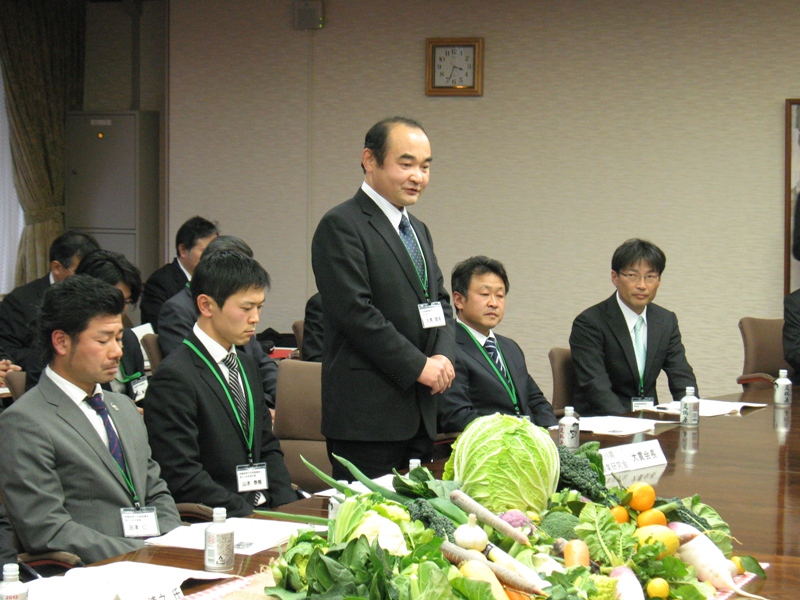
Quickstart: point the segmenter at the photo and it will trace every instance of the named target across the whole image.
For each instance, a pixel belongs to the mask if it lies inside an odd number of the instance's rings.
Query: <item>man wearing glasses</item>
[[[581,313],[574,321],[570,338],[570,344],[575,371],[574,407],[583,416],[623,414],[657,405],[656,382],[661,370],[666,371],[670,390],[675,400],[682,398],[688,385],[697,388],[694,373],[686,358],[676,314],[652,303],[659,287],[666,260],[663,251],[649,241],[631,238],[615,250],[612,260],[611,279],[617,290],[611,297]]]

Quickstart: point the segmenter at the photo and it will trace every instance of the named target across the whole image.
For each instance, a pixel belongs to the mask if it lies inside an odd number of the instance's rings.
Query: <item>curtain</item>
[[[66,152],[65,125],[66,111],[82,109],[84,48],[86,21],[84,0],[0,0],[0,57],[5,87],[15,185],[25,217],[25,224],[19,245],[16,267],[16,284],[20,285],[46,274],[49,269],[49,245],[64,230],[64,199]]]
[[[1,76],[0,79],[0,295],[10,292],[14,286],[14,264],[16,260],[17,249],[24,221],[23,215],[13,183],[13,175],[8,128],[8,121],[5,109],[4,93]]]

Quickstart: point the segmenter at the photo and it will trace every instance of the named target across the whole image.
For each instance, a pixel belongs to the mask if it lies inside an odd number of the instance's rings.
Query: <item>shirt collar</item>
[[[364,181],[362,184],[361,188],[375,203],[387,217],[394,228],[399,232],[399,227],[403,215],[409,216],[405,208],[401,210],[396,207],[383,197]]]
[[[48,365],[46,365],[44,372],[76,405],[80,405],[85,400],[87,396],[86,392],[73,383],[58,374]],[[99,383],[96,384],[92,395],[100,394],[102,398],[103,391]]]
[[[215,363],[222,363],[225,358],[230,352],[204,332],[196,322],[192,330],[199,340],[210,354]],[[231,345],[231,352],[235,352],[235,346]]]
[[[55,282],[54,277],[52,271],[50,271],[48,275],[49,277],[49,281],[50,285],[53,285]]]
[[[488,338],[494,338],[496,344],[496,337],[491,329],[489,333],[489,337],[471,327],[456,317],[456,322],[460,323],[470,331],[477,342],[482,346],[483,346]]]
[[[192,274],[189,273],[187,269],[183,266],[179,258],[176,261],[179,267],[185,275],[186,276],[188,281],[191,282],[192,278]]]
[[[645,326],[647,323],[647,306],[645,306],[641,314],[641,315],[638,314],[625,304],[621,299],[618,291],[616,294],[616,299],[619,306],[626,321],[629,332],[632,332],[635,325],[639,317],[640,316],[643,318]]]

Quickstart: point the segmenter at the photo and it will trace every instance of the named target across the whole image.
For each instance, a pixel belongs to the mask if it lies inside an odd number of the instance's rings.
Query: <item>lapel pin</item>
[[[116,411],[119,411],[118,407],[112,402],[110,404],[112,408]]]

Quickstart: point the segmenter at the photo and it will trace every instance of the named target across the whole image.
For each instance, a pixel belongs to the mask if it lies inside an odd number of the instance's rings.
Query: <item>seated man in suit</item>
[[[159,462],[173,496],[180,502],[198,502],[214,507],[226,507],[228,516],[244,517],[252,513],[255,506],[274,507],[299,499],[292,487],[278,439],[273,434],[271,416],[263,397],[258,369],[249,356],[236,350],[254,335],[265,296],[264,289],[268,281],[268,274],[255,260],[239,252],[230,250],[215,253],[197,265],[190,287],[200,313],[192,332],[179,348],[164,359],[152,377],[146,396],[144,417],[155,459]]]
[[[159,347],[165,357],[181,346],[184,339],[188,338],[197,319],[197,306],[193,299],[189,288],[185,287],[162,305],[159,315],[160,327],[158,337]],[[256,336],[252,336],[239,350],[249,355],[256,363],[260,372],[265,401],[270,408],[274,409],[278,367],[276,363],[264,350]],[[204,260],[215,253],[226,250],[239,252],[251,258],[254,256],[252,250],[243,240],[234,236],[222,235],[212,240],[203,252],[200,261]],[[265,286],[269,290],[269,280]]]
[[[201,254],[210,241],[217,237],[218,233],[216,224],[200,216],[195,216],[186,221],[179,229],[176,235],[176,247],[177,257],[151,274],[144,286],[141,305],[141,323],[151,323],[154,331],[159,332],[158,322],[160,309],[164,302],[184,288],[191,279],[194,269],[199,261]]]
[[[528,417],[539,426],[548,427],[558,422],[550,405],[529,373],[522,350],[517,343],[509,338],[495,334],[493,329],[503,320],[509,283],[505,268],[499,261],[482,256],[475,256],[456,264],[451,275],[451,288],[453,295],[453,303],[457,310],[455,378],[451,387],[443,392],[438,403],[438,422],[440,432],[460,432],[477,417],[497,413]]]
[[[11,360],[9,356],[1,346],[0,349],[0,387],[6,387],[5,378],[6,374],[10,371],[18,371],[22,369],[19,366],[14,364]]]
[[[318,362],[322,362],[323,325],[322,304],[320,292],[317,292],[308,299],[305,309],[304,318],[303,337],[301,351],[301,359],[305,361]]]
[[[782,341],[785,360],[794,368],[796,373],[800,374],[800,289],[798,289],[788,295],[784,299],[784,321]],[[800,375],[795,375],[796,379]]]
[[[151,453],[143,421],[128,397],[103,390],[101,386],[115,377],[122,354],[122,321],[125,302],[121,291],[86,275],[77,275],[52,286],[45,291],[39,323],[39,334],[47,365],[38,384],[0,415],[0,482],[8,515],[26,552],[68,551],[78,555],[87,564],[144,547],[143,538],[166,533],[181,525],[177,509]]]
[[[29,371],[35,366],[28,361],[36,358],[33,347],[36,336],[36,323],[43,294],[50,285],[72,275],[83,257],[99,247],[95,239],[86,233],[68,231],[53,241],[49,250],[50,272],[41,278],[16,288],[6,296],[0,304],[0,343],[10,355],[11,359],[25,371]]]
[[[666,260],[664,253],[648,240],[630,239],[616,249],[612,259],[611,281],[618,290],[611,297],[581,313],[574,321],[570,338],[570,345],[575,371],[574,405],[579,414],[586,416],[623,414],[657,404],[656,383],[661,370],[666,372],[673,399],[678,400],[684,396],[686,387],[693,386],[699,396],[693,371],[686,358],[676,314],[652,303],[659,287]]]

